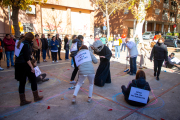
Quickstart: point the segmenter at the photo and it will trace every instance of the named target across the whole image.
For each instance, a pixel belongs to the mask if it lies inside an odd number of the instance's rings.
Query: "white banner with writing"
[[[119,45],[119,40],[115,41],[114,40],[113,45]]]
[[[17,48],[17,45],[19,41],[20,40],[16,40],[15,47],[15,54],[18,58],[19,56],[19,55],[24,45],[21,41],[21,43],[19,48]]]
[[[73,51],[77,51],[78,50],[77,45],[77,41],[76,43],[72,43],[70,51],[72,52]]]
[[[147,104],[148,97],[149,95],[149,91],[147,90],[142,89],[134,87],[131,87],[131,92],[130,90],[129,98],[127,99],[134,101],[142,103]]]
[[[41,72],[38,66],[37,66],[34,68],[36,77],[38,77],[41,73]]]
[[[75,61],[77,66],[78,66],[83,63],[85,62],[92,61],[92,58],[91,58],[89,50],[85,50],[80,52],[75,56]]]

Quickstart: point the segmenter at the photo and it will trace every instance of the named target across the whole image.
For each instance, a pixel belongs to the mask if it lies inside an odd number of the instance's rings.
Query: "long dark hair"
[[[37,60],[33,59],[31,61],[32,66],[35,67],[37,66],[34,66],[34,64],[36,61]]]
[[[73,35],[72,38],[73,41],[77,36],[78,35]]]
[[[27,42],[32,42],[33,38],[34,40],[34,35],[30,32],[29,32],[25,34],[25,38],[24,36],[21,40],[20,39],[17,45],[17,48],[19,48],[22,41],[23,42],[25,40],[29,41]]]

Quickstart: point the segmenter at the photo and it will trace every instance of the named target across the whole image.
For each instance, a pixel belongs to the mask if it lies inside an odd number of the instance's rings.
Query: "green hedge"
[[[175,34],[177,34],[178,38],[179,37],[179,33],[172,33],[168,33],[165,35],[175,36]]]

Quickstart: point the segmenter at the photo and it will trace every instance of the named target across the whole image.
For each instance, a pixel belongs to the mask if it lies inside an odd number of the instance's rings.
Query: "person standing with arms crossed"
[[[42,43],[40,39],[39,40],[39,35],[37,34],[36,33],[35,38],[33,41],[33,48],[35,52],[36,59],[37,63],[40,63],[40,52],[42,48]]]
[[[161,69],[162,66],[164,59],[166,63],[168,60],[168,54],[167,47],[168,46],[164,45],[164,41],[165,41],[163,37],[161,37],[160,39],[159,37],[157,44],[155,45],[154,46],[151,52],[150,61],[152,62],[153,57],[154,59],[154,75],[156,78],[156,80],[159,80],[159,76],[161,71]]]

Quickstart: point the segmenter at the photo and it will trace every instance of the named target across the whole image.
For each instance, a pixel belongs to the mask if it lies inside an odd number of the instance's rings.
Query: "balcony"
[[[167,21],[168,21],[168,16],[166,15],[162,15],[162,20]]]
[[[175,17],[170,17],[170,21],[173,22],[175,22]]]
[[[163,8],[169,9],[169,4],[165,3],[163,3]]]

